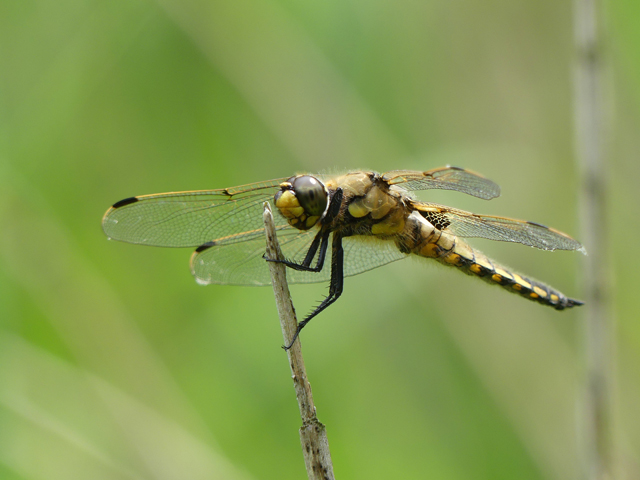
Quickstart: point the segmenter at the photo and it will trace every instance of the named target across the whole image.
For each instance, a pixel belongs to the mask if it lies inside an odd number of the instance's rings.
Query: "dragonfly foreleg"
[[[301,263],[296,262],[286,259],[280,260],[267,258],[263,256],[267,261],[281,263],[295,270],[301,271],[318,272],[322,271],[328,245],[328,239],[331,232],[326,226],[339,214],[342,202],[343,192],[339,187],[333,194],[326,214],[322,221],[323,226],[315,237],[305,257]],[[318,250],[318,246],[320,249],[317,262],[315,267],[310,266]]]
[[[281,260],[264,258],[268,261],[270,261],[283,264],[295,270],[301,271],[318,272],[322,270],[326,254],[330,232],[321,230],[314,239],[303,261],[299,263],[285,259]],[[316,253],[319,245],[319,250],[318,259],[315,267],[310,266]]]
[[[313,318],[337,300],[341,295],[343,291],[344,275],[344,252],[342,244],[342,237],[335,233],[332,244],[332,263],[331,278],[328,296],[320,303],[317,308],[302,321],[298,325],[293,338],[288,345],[283,348],[289,350],[297,338],[300,332],[309,322]]]

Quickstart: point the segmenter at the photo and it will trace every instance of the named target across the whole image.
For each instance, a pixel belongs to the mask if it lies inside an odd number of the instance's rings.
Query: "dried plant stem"
[[[603,480],[613,478],[613,468],[611,440],[611,386],[613,325],[610,310],[607,228],[606,189],[606,164],[604,152],[605,123],[604,114],[606,110],[602,81],[604,68],[603,47],[598,0],[574,0],[575,32],[577,60],[575,80],[575,106],[576,144],[581,173],[582,238],[589,254],[586,258],[584,271],[585,307],[582,311],[585,316],[586,387],[584,391],[584,415],[583,419],[585,474],[589,480]]]
[[[333,469],[325,426],[318,421],[312,395],[311,387],[308,381],[301,351],[300,337],[287,352],[302,422],[300,430],[300,436],[307,473],[310,480],[334,480]],[[286,279],[286,268],[282,263],[268,262],[272,278],[272,283],[284,339],[284,345],[288,345],[297,328],[297,322]],[[268,258],[283,260],[283,257],[277,239],[272,213],[268,202],[264,202],[264,219],[267,248],[266,252]]]

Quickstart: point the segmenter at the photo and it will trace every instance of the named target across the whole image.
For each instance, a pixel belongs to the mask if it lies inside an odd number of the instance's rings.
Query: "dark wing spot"
[[[446,217],[445,215],[439,212],[428,212],[420,211],[419,213],[430,223],[436,228],[440,230],[443,230],[450,225],[450,221]]]
[[[216,245],[216,242],[212,241],[210,241],[196,248],[195,252],[198,253],[199,253],[212,247]]]
[[[546,229],[550,229],[547,226],[542,224],[530,221],[527,221],[527,223],[528,223],[535,226],[541,227]]]
[[[112,205],[112,208],[119,208],[139,201],[140,200],[136,197],[131,197],[124,199],[117,202]]]

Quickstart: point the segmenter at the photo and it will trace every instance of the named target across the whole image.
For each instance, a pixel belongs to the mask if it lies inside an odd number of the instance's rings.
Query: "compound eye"
[[[328,201],[328,196],[323,184],[315,177],[306,175],[295,178],[292,183],[293,189],[300,205],[308,216],[313,217],[318,217],[322,216],[326,209]]]

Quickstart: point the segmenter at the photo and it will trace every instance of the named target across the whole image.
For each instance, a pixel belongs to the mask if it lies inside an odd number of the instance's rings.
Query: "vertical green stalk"
[[[574,0],[576,55],[575,98],[576,147],[581,176],[581,205],[582,239],[588,253],[584,264],[583,277],[585,297],[584,320],[584,349],[586,364],[586,372],[581,427],[585,478],[592,480],[613,479],[611,431],[612,341],[613,324],[610,305],[610,289],[607,199],[607,171],[605,147],[607,124],[605,117],[606,99],[603,86],[604,68],[603,34],[601,5],[595,0]]]

